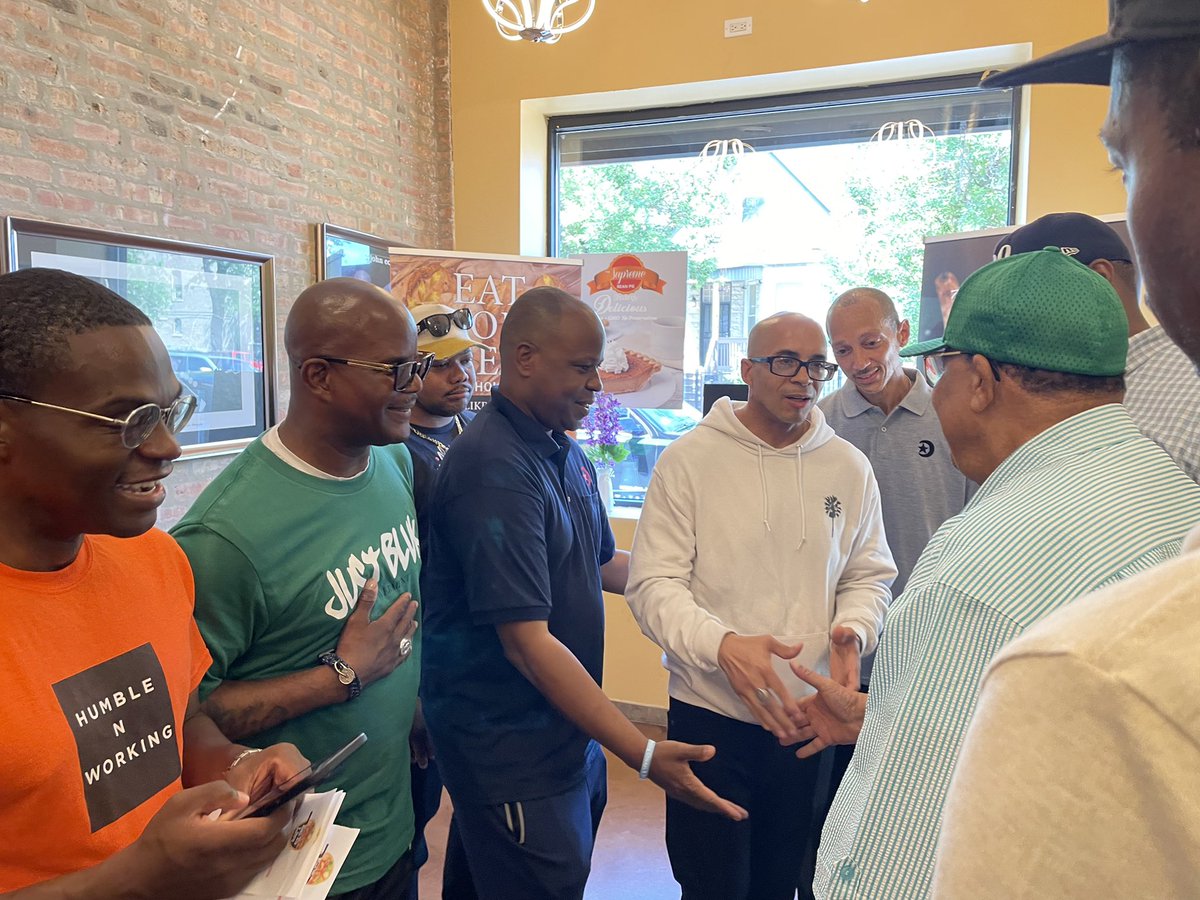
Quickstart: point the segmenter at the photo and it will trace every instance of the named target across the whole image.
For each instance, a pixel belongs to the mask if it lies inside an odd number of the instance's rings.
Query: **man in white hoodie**
[[[825,335],[816,321],[785,312],[762,321],[752,330],[741,374],[750,388],[744,405],[722,398],[694,431],[675,442],[656,464],[635,540],[626,598],[644,633],[663,648],[670,675],[668,737],[715,745],[716,758],[695,770],[706,785],[749,811],[749,820],[736,823],[668,799],[666,842],[683,900],[770,900],[808,895],[812,872],[805,872],[806,844],[816,838],[813,810],[819,760],[799,760],[785,745],[795,742],[796,699],[809,690],[789,671],[787,661],[795,657],[857,690],[859,656],[875,649],[896,571],[884,535],[877,484],[865,456],[831,431],[816,404],[821,386],[838,368],[827,360]]]

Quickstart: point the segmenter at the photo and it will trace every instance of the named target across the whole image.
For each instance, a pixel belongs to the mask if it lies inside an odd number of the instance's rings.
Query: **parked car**
[[[625,460],[615,466],[613,477],[614,506],[638,508],[643,505],[653,466],[666,448],[676,439],[694,428],[701,418],[700,413],[686,402],[681,409],[621,409],[619,415],[622,439],[628,443],[630,454]],[[589,432],[581,429],[576,435],[580,441],[586,443]]]
[[[246,373],[261,381],[262,371],[255,368],[253,362],[240,354],[228,353],[223,354],[197,350],[183,349],[168,351],[175,374],[181,383],[198,398],[198,411],[226,411],[240,409],[242,402],[242,379]]]

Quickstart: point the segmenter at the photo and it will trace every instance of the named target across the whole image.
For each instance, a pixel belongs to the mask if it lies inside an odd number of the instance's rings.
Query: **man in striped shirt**
[[[1084,594],[1177,555],[1187,527],[1200,517],[1200,490],[1133,423],[1122,404],[1128,324],[1115,291],[1101,276],[1055,249],[1012,256],[987,265],[962,284],[942,339],[907,347],[901,354],[941,356],[945,370],[934,391],[934,402],[957,467],[982,485],[970,504],[935,534],[887,619],[869,700],[805,669],[796,672],[820,691],[807,704],[804,756],[857,738],[857,748],[823,830],[814,889],[816,897],[921,898],[929,892],[943,803],[964,733],[974,711],[981,673],[1002,647],[1040,619]]]
[[[1036,626],[1000,654],[982,683],[978,712],[967,735],[947,802],[933,893],[939,898],[999,898],[1194,897],[1200,876],[1200,700],[1194,688],[1200,632],[1200,524],[1189,535],[1180,558],[1077,601]],[[1130,229],[1153,310],[1194,367],[1200,365],[1200,186],[1200,5],[1193,0],[1111,0],[1109,32],[997,76],[999,85],[1070,82],[1112,86],[1109,113],[1100,137],[1127,185]],[[1180,402],[1175,414],[1195,421],[1196,407]]]

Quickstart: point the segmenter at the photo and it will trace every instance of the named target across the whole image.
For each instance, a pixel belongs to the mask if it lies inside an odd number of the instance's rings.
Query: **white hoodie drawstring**
[[[807,519],[805,506],[803,448],[798,446],[797,449],[797,480],[801,509],[801,533],[800,540],[796,548],[798,552],[804,545],[806,541],[807,525]],[[765,479],[764,481],[764,492],[765,490]]]
[[[771,532],[771,528],[769,522],[769,500],[764,467],[762,445],[757,443],[758,463],[762,493],[763,523],[767,532]]]

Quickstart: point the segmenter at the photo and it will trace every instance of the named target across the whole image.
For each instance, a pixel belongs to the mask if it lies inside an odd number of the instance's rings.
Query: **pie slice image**
[[[615,394],[636,392],[646,387],[652,377],[662,369],[662,365],[656,360],[639,352],[626,350],[627,369],[623,372],[609,372],[601,367],[600,374],[604,391]]]

